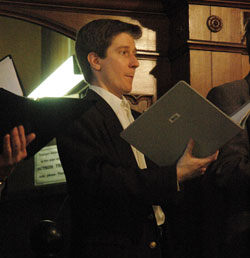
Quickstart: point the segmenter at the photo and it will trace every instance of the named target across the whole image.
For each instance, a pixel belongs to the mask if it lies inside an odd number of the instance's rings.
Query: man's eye
[[[125,51],[120,51],[121,56],[122,55],[127,55],[125,56],[129,55],[128,51],[123,50]]]

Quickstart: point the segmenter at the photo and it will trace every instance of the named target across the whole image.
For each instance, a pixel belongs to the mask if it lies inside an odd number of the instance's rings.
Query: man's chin
[[[128,88],[130,87],[128,87],[124,89],[124,94],[130,94],[132,91],[132,87]]]

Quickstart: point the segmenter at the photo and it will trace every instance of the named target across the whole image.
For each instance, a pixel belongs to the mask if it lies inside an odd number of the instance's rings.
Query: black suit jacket
[[[250,177],[249,140],[250,124],[248,119],[245,130],[239,134],[221,148],[218,160],[212,164],[205,175],[202,179],[202,185],[203,197],[201,200],[203,207],[203,221],[202,225],[203,253],[204,257],[215,258],[219,257],[236,258],[250,257],[250,251],[249,249],[250,243]],[[209,93],[207,98],[211,101],[227,114],[231,114],[239,108],[244,103],[249,100],[249,82],[250,74],[245,79],[232,82],[213,88]]]
[[[85,110],[81,116],[65,129],[63,133],[57,138],[58,149],[60,157],[66,176],[69,194],[71,199],[72,211],[72,249],[75,257],[102,257],[117,258],[122,257],[127,258],[146,257],[162,257],[160,248],[158,231],[152,209],[152,205],[172,205],[178,196],[176,184],[177,180],[175,164],[170,167],[158,167],[148,161],[148,169],[139,170],[130,145],[120,137],[120,133],[123,129],[111,107],[97,94],[90,89],[84,99]],[[152,249],[149,245],[153,241],[157,242],[157,247]]]

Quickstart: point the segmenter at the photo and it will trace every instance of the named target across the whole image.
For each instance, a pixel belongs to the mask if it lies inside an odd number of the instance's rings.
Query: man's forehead
[[[120,33],[119,33],[113,36],[112,38],[112,42],[115,41],[122,39],[126,39],[134,42],[135,41],[133,37],[130,33],[126,32],[122,32]]]
[[[116,48],[118,47],[122,47],[135,48],[135,41],[133,37],[128,33],[121,33],[113,37],[112,42],[111,40],[111,45],[115,46]]]

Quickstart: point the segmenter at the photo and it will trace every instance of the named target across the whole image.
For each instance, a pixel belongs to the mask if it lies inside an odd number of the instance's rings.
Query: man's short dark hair
[[[93,75],[87,58],[89,53],[92,52],[96,53],[100,58],[105,58],[106,54],[107,48],[111,45],[113,37],[119,34],[124,32],[129,34],[135,39],[139,39],[142,34],[141,28],[137,25],[132,24],[124,22],[118,20],[106,19],[101,19],[99,20],[94,20],[84,26],[78,31],[77,36],[75,48],[76,50],[76,55],[83,74],[87,82],[91,83],[93,79]]]

